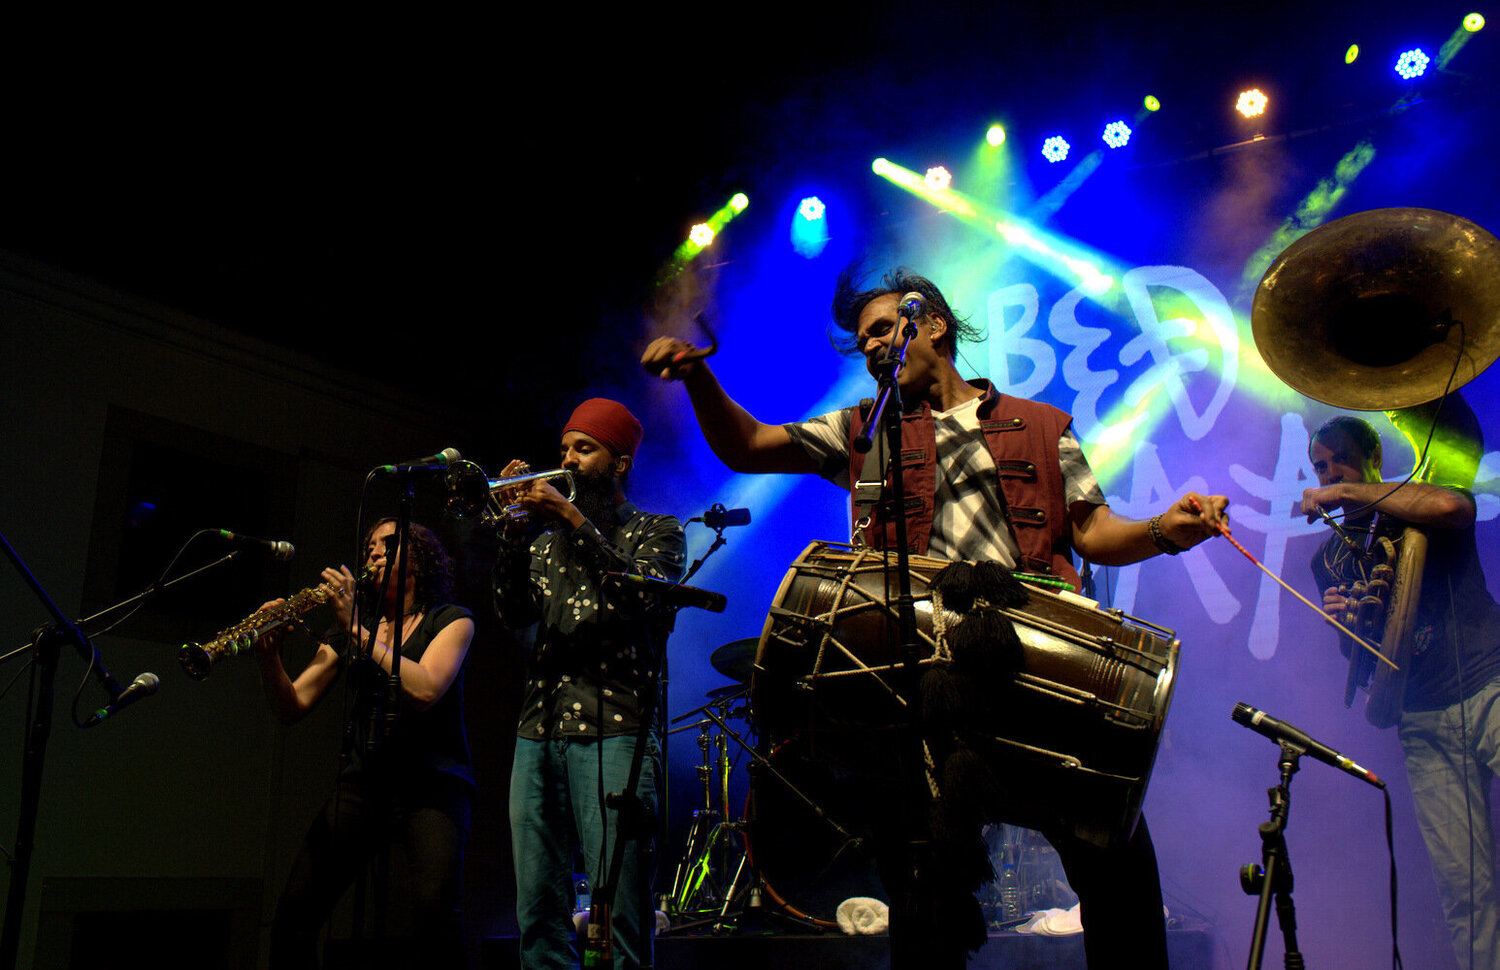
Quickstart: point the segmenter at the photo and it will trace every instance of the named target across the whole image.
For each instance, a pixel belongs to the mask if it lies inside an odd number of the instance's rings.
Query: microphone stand
[[[904,479],[901,457],[903,408],[899,384],[899,373],[904,366],[907,347],[917,332],[916,324],[904,314],[899,317],[903,324],[899,349],[893,339],[879,367],[877,400],[862,431],[854,442],[854,450],[864,453],[870,450],[876,430],[883,418],[886,438],[887,466],[892,482],[893,516],[896,536],[898,597],[897,602],[898,631],[901,639],[900,654],[909,670],[919,661],[920,647],[918,640],[914,598],[911,591]]]
[[[687,583],[705,563],[710,556],[725,544],[724,531],[728,527],[728,523],[721,520],[722,524],[708,527],[714,529],[716,536],[713,542],[700,558],[694,561],[686,573],[679,582],[683,584]],[[717,503],[708,511],[723,513],[725,510],[723,504]],[[699,521],[708,526],[707,518],[701,517],[690,521]]]
[[[911,317],[901,313],[898,303],[898,322],[901,326],[901,342],[898,350],[894,337],[878,370],[878,398],[860,435],[853,444],[856,451],[868,452],[873,441],[873,429],[883,417],[887,457],[882,474],[882,482],[887,468],[892,482],[892,516],[895,528],[898,594],[896,611],[900,641],[899,656],[904,669],[911,675],[915,674],[920,656],[914,601],[910,581],[906,499],[902,455],[902,426],[904,410],[899,387],[899,374],[905,362],[906,350],[918,331]],[[914,872],[912,892],[926,877],[915,870],[925,867],[920,845],[909,841],[905,864]],[[918,726],[916,712],[905,704],[906,720],[913,736]],[[892,970],[897,970],[897,956],[893,954]],[[900,966],[899,970],[911,970],[906,966]]]
[[[380,755],[399,723],[402,698],[401,664],[405,617],[405,591],[407,586],[411,515],[416,493],[413,479],[409,473],[404,478],[393,535],[387,543],[386,565],[375,618],[364,653],[372,665],[370,672],[371,694],[368,715],[368,732],[364,742],[364,755],[372,760]],[[383,941],[388,902],[391,842],[387,841],[386,850],[378,856],[374,870],[371,938]],[[375,658],[379,620],[387,599],[390,586],[392,561],[395,565],[398,608],[391,624],[390,673],[384,674]],[[394,777],[389,774],[381,781],[379,772],[369,772],[381,789],[372,793],[378,828],[386,835],[394,823],[396,794]],[[354,937],[360,939],[363,921],[356,915]]]
[[[612,807],[616,809],[614,840],[606,867],[603,885],[595,889],[591,897],[591,910],[582,947],[582,966],[587,970],[601,969],[613,961],[611,912],[623,863],[625,841],[635,839],[639,867],[642,872],[649,872],[650,836],[655,825],[664,823],[665,813],[655,820],[638,795],[637,790],[650,736],[654,730],[659,700],[665,704],[666,644],[675,625],[676,608],[666,614],[660,642],[656,649],[659,689],[646,692],[642,700],[641,717],[626,783],[622,791],[609,793],[600,812]],[[649,885],[640,902],[646,911],[639,915],[643,932],[655,934],[654,896]],[[650,641],[656,639],[649,614],[643,620],[643,634]],[[602,772],[602,746],[598,756]],[[662,778],[662,791],[666,790],[666,780]]]
[[[1247,970],[1260,970],[1267,935],[1271,898],[1275,896],[1278,921],[1284,940],[1285,949],[1284,962],[1287,970],[1301,970],[1305,965],[1297,944],[1295,908],[1292,898],[1293,878],[1285,836],[1289,811],[1291,778],[1299,769],[1299,760],[1305,749],[1289,741],[1281,740],[1279,761],[1280,784],[1267,790],[1270,801],[1270,820],[1259,825],[1262,847],[1262,863],[1242,866],[1240,877],[1243,890],[1250,895],[1258,894],[1259,898]]]
[[[667,768],[670,764],[668,748],[669,731],[663,731],[660,744],[664,770],[658,835],[661,845],[666,846],[668,842],[670,819],[670,786],[665,782],[670,773]],[[726,544],[724,533],[729,523],[721,521],[719,526],[708,526],[715,531],[715,538],[709,547],[691,566],[679,582],[686,584],[715,552]],[[660,661],[660,685],[662,709],[670,711],[669,684],[669,662],[664,645]],[[700,313],[697,318],[699,324],[713,337]],[[710,510],[723,510],[723,504],[715,504]],[[675,615],[671,623],[675,625]],[[714,342],[714,351],[718,347]]]
[[[3,929],[0,933],[0,970],[12,970],[16,967],[23,914],[39,809],[40,790],[53,717],[56,673],[62,645],[70,642],[86,662],[90,663],[113,701],[123,691],[104,665],[98,651],[82,630],[83,624],[134,602],[147,601],[166,589],[235,558],[237,551],[166,584],[154,584],[142,593],[76,624],[68,620],[4,535],[0,533],[0,549],[54,621],[36,630],[33,643],[0,658],[0,662],[29,648],[35,652],[37,690],[33,715],[25,731],[19,813],[8,887]]]

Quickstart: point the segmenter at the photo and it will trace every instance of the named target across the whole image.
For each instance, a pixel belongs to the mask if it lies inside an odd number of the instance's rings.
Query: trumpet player
[[[495,573],[495,605],[502,621],[517,632],[534,624],[512,773],[509,806],[516,877],[521,966],[527,970],[566,970],[578,964],[570,946],[574,831],[596,894],[616,843],[620,811],[600,804],[600,792],[624,792],[638,743],[645,746],[635,795],[651,815],[659,803],[661,764],[655,717],[643,724],[657,685],[660,652],[665,648],[666,617],[639,596],[606,587],[603,573],[617,570],[671,581],[680,578],[685,556],[683,528],[675,517],[642,512],[626,499],[624,485],[643,435],[641,423],[620,403],[596,397],[579,405],[565,424],[560,445],[561,467],[573,475],[576,495],[570,502],[543,477],[530,482],[515,502],[547,530],[530,542],[528,530],[512,524],[503,531]],[[651,966],[655,920],[651,894],[651,834],[627,834],[613,907],[613,965],[618,968]],[[522,463],[513,461],[503,472],[507,477],[522,474]]]
[[[1398,729],[1416,812],[1438,886],[1460,968],[1500,967],[1500,908],[1490,797],[1491,782],[1500,765],[1500,609],[1489,593],[1476,549],[1474,497],[1466,489],[1412,481],[1398,488],[1382,481],[1382,443],[1375,429],[1359,418],[1343,414],[1326,422],[1311,437],[1309,455],[1319,486],[1304,492],[1301,510],[1311,522],[1322,512],[1346,510],[1344,529],[1353,533],[1370,530],[1377,512],[1421,529],[1429,538]],[[1313,556],[1312,571],[1323,594],[1323,610],[1335,618],[1344,612],[1347,589],[1343,584],[1350,552],[1338,536],[1330,536]],[[1449,407],[1468,407],[1450,396]]]
[[[474,784],[462,712],[462,674],[474,630],[472,612],[451,602],[453,562],[433,532],[414,523],[410,530],[405,588],[397,588],[393,550],[396,521],[386,518],[370,529],[365,541],[365,571],[375,595],[385,594],[364,617],[356,606],[356,578],[346,566],[321,571],[333,617],[311,661],[293,680],[280,658],[281,631],[257,640],[256,653],[269,704],[284,723],[295,723],[321,701],[346,666],[356,695],[354,744],[342,757],[336,792],[315,817],[278,903],[271,934],[271,968],[316,967],[316,940],[334,907],[364,863],[395,839],[404,840],[410,859],[411,885],[407,904],[433,967],[463,967],[466,961],[459,905],[461,876]],[[394,727],[377,740],[372,707],[391,669],[394,638],[399,628],[401,691]]]

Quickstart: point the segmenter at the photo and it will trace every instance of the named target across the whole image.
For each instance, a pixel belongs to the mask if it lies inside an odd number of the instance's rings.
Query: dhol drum
[[[1012,621],[1023,650],[1021,666],[1002,683],[977,685],[980,690],[1001,693],[993,729],[964,742],[987,759],[1001,785],[1000,802],[988,811],[996,820],[1049,832],[1068,833],[1100,845],[1128,836],[1137,822],[1170,701],[1180,646],[1173,632],[1073,595],[1030,586],[1028,603],[1001,611]],[[896,602],[898,591],[895,554],[815,541],[791,565],[774,599],[759,643],[751,683],[752,708],[761,740],[772,748],[794,747],[839,778],[883,778],[886,784],[892,771],[910,771],[916,742],[916,684],[936,646],[929,581],[948,563],[914,555],[909,562],[921,645],[917,659],[900,657]],[[945,609],[942,627],[958,623],[962,617]]]

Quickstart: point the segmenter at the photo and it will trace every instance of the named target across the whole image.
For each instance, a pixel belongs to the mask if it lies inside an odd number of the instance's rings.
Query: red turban
[[[594,439],[608,448],[616,455],[635,455],[643,436],[642,424],[623,404],[603,398],[594,398],[585,401],[577,407],[565,425],[563,434],[573,431],[580,432]]]

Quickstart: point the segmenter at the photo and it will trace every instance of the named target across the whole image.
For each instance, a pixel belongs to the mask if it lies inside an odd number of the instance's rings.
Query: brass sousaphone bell
[[[1419,208],[1383,208],[1353,214],[1325,224],[1294,242],[1273,261],[1256,290],[1251,315],[1253,339],[1269,370],[1294,389],[1320,402],[1351,410],[1391,410],[1409,408],[1440,397],[1453,373],[1453,391],[1474,379],[1500,356],[1500,240],[1470,220],[1439,211]]]
[[[1349,410],[1383,410],[1420,455],[1438,406],[1430,404],[1447,395],[1432,439],[1447,458],[1419,468],[1419,481],[1471,486],[1483,450],[1476,417],[1455,391],[1478,376],[1500,356],[1500,240],[1477,224],[1452,214],[1421,208],[1384,208],[1357,213],[1329,222],[1292,243],[1268,268],[1253,298],[1251,320],[1254,342],[1268,368],[1288,386],[1320,402]],[[1408,527],[1401,535],[1398,561],[1378,567],[1395,578],[1374,580],[1370,585],[1383,585],[1384,616],[1375,627],[1383,656],[1392,662],[1362,669],[1363,652],[1352,649],[1345,704],[1351,704],[1356,685],[1370,679],[1366,718],[1378,727],[1392,726],[1399,719],[1427,543],[1420,530]]]

